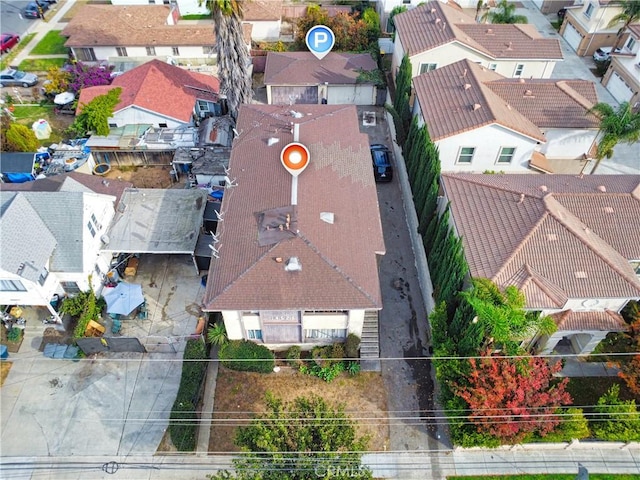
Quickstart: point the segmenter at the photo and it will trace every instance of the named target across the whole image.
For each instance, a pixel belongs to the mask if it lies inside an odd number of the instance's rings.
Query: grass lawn
[[[34,72],[47,72],[51,68],[60,68],[65,65],[68,59],[66,58],[53,58],[31,59],[26,59],[20,63],[19,68],[20,70]]]
[[[576,477],[577,471],[576,474],[533,474],[511,475],[470,476],[450,476],[446,478],[449,480],[552,480],[574,480]],[[589,480],[640,480],[640,475],[628,474],[589,474]]]
[[[58,143],[69,136],[64,134],[64,130],[71,124],[74,118],[72,115],[55,115],[53,111],[54,107],[51,103],[43,106],[28,106],[14,105],[14,114],[17,123],[30,127],[35,122],[40,119],[44,119],[48,121],[52,128],[52,132],[50,138],[45,140],[40,140],[41,146],[48,146],[54,143]]]
[[[212,19],[212,15],[210,14],[190,14],[192,15],[187,15],[181,16],[180,20],[203,20]]]
[[[20,43],[13,48],[0,62],[0,69],[4,69],[11,65],[12,62],[19,52],[23,50],[28,43],[32,40],[36,33],[32,33],[23,37],[22,36]]]
[[[68,49],[64,45],[67,39],[67,38],[60,35],[61,30],[50,30],[44,37],[31,51],[31,54],[36,55],[41,55],[68,54]]]

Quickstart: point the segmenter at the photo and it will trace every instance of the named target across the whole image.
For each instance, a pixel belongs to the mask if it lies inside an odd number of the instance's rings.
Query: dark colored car
[[[43,0],[39,0],[28,3],[23,11],[23,15],[25,18],[34,19],[42,18],[44,14],[49,8],[51,5]]]
[[[7,52],[12,48],[19,43],[20,37],[16,34],[1,34],[1,53],[3,54]]]
[[[393,171],[391,163],[391,153],[385,145],[379,144],[372,144],[370,148],[373,164],[375,182],[391,182],[393,178]]]

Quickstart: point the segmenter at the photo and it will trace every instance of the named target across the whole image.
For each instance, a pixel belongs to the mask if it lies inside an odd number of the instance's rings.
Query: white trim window
[[[419,69],[419,74],[421,74],[429,72],[435,70],[437,67],[437,63],[421,63]]]
[[[489,63],[488,68],[488,69],[492,71],[496,71],[497,69],[497,63]]]
[[[496,163],[499,164],[510,164],[514,158],[516,147],[501,147]]]
[[[156,51],[154,46],[147,46],[146,48],[146,52],[147,56],[156,56]]]
[[[633,50],[637,42],[636,41],[633,37],[630,36],[628,39],[626,44],[625,47],[628,51],[633,52]]]
[[[263,339],[262,334],[262,330],[258,329],[251,329],[247,330],[247,338],[251,340],[258,340],[262,341]]]
[[[347,336],[347,329],[306,329],[305,332],[305,337],[308,339],[324,340],[345,339]]]
[[[595,8],[593,4],[594,3],[589,3],[589,4],[584,12],[584,16],[588,19],[591,19],[593,12]]]
[[[121,57],[126,57],[128,56],[126,47],[116,47],[116,51],[118,56]]]
[[[20,280],[0,280],[0,291],[6,292],[23,291],[28,291],[24,286]]]
[[[457,163],[464,164],[471,164],[475,151],[475,147],[461,147],[458,154]]]
[[[524,64],[517,64],[515,68],[514,75],[514,77],[518,78],[522,76],[525,66]]]

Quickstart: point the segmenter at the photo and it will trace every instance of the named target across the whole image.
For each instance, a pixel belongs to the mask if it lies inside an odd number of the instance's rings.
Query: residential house
[[[283,0],[253,0],[249,2],[241,2],[243,14],[243,22],[251,27],[251,39],[255,41],[274,41],[279,39],[281,23]],[[112,0],[112,5],[146,5],[150,4],[161,5],[168,5],[175,3],[179,12],[180,16],[193,15],[211,15],[208,2],[196,0],[178,0],[174,3],[167,0]],[[213,24],[207,26],[213,30]]]
[[[640,175],[485,175],[444,173],[442,177],[443,204],[450,202],[452,228],[461,238],[472,278],[489,278],[502,289],[508,286],[517,287],[525,296],[527,310],[550,316],[556,321],[557,332],[531,339],[529,343],[536,351],[546,354],[565,344],[573,354],[589,354],[608,333],[626,330],[627,326],[619,312],[631,300],[640,299],[640,235],[629,234],[640,231]]]
[[[557,14],[561,9],[569,7],[574,5],[574,0],[532,0],[535,5],[540,9],[543,14]]]
[[[377,89],[375,82],[367,73],[375,73],[378,69],[377,64],[369,53],[339,53],[331,52],[321,60],[317,58],[310,52],[268,52],[264,77],[264,81],[267,91],[267,103],[284,105],[301,104],[317,104],[321,103],[336,104],[375,105]]]
[[[546,172],[579,171],[592,150],[598,129],[598,119],[587,111],[598,101],[594,83],[586,80],[526,79],[505,78],[468,60],[463,60],[413,78],[415,99],[413,111],[422,123],[426,123],[432,139],[439,148],[443,171],[483,172],[487,170],[509,172],[531,172],[530,168]]]
[[[128,183],[116,181],[103,182],[102,178],[73,172],[24,183],[3,185],[0,197],[0,305],[17,305],[44,306],[54,313],[49,301],[55,296],[71,295],[91,287],[98,291],[110,267],[111,255],[101,252],[105,233],[115,213],[115,205]]]
[[[620,52],[612,55],[611,63],[602,81],[603,84],[618,102],[628,102],[636,109],[640,108],[640,24],[633,24],[628,27],[628,36]]]
[[[204,311],[221,311],[229,339],[250,339],[275,349],[298,345],[304,348],[341,341],[351,332],[361,337],[364,322],[372,318],[377,323],[377,313],[382,307],[377,261],[385,250],[367,134],[361,134],[355,105],[296,105],[295,110],[288,106],[264,105],[243,105],[237,119],[238,136],[233,143],[227,183],[220,211],[216,237],[211,243],[213,254],[203,301]],[[307,168],[296,178],[283,165],[297,166],[305,157],[304,148],[292,147],[302,160],[291,163],[285,149],[292,142],[300,142],[309,151]]]
[[[81,90],[78,102],[78,113],[81,109],[83,104],[87,104],[97,96],[104,94],[117,87],[121,88],[120,101],[114,109],[114,114],[108,121],[111,128],[145,124],[159,128],[173,128],[194,126],[196,121],[211,115],[219,115],[223,112],[218,99],[219,83],[217,78],[211,75],[194,72],[155,59],[115,77],[111,85],[89,87]]]
[[[466,59],[479,64],[508,78],[550,78],[556,63],[563,60],[559,40],[542,37],[532,24],[478,24],[474,19],[455,6],[433,0],[394,17],[396,32],[392,62],[392,71],[395,76],[404,56],[408,54],[412,67],[412,77]]]
[[[611,20],[622,11],[620,5],[613,0],[585,0],[572,7],[567,8],[563,23],[559,32],[579,56],[591,56],[599,47],[610,47],[614,46],[621,23],[608,27]]]
[[[82,7],[62,31],[61,35],[68,38],[65,44],[71,51],[77,60],[90,63],[108,63],[116,66],[116,71],[126,71],[136,66],[155,59],[170,63],[196,67],[215,64],[215,38],[212,24],[207,24],[179,21],[179,12],[176,6],[156,5],[114,5],[90,4]],[[250,44],[250,25],[244,33],[246,42]]]

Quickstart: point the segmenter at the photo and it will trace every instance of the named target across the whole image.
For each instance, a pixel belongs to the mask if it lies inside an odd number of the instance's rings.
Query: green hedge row
[[[196,414],[196,407],[198,403],[202,383],[204,379],[207,366],[207,353],[205,343],[201,340],[188,340],[184,351],[182,373],[179,390],[170,415],[169,432],[174,446],[180,451],[195,451],[197,444],[198,420]]]
[[[247,371],[263,373],[268,373],[272,372],[275,366],[275,355],[266,347],[247,340],[233,340],[222,346],[219,351],[219,358],[224,366],[230,369],[240,371]]]

